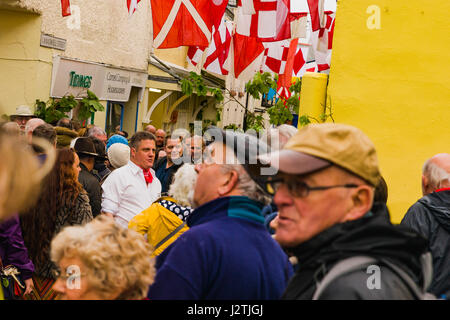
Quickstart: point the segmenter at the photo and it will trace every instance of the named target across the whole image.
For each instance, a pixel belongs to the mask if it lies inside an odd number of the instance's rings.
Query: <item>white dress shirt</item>
[[[153,179],[152,183],[147,184],[144,177],[143,170],[131,161],[128,164],[111,172],[102,185],[102,212],[111,213],[114,217],[116,222],[123,227],[128,228],[128,223],[133,217],[149,207],[152,203],[160,197],[161,189],[161,183],[156,177],[154,170],[150,169]]]

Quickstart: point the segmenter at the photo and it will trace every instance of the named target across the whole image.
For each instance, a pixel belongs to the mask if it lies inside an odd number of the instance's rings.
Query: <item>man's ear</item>
[[[351,206],[349,210],[345,216],[342,222],[355,220],[362,217],[368,212],[369,212],[373,204],[374,190],[373,188],[367,185],[362,185],[353,191],[351,198]]]
[[[424,175],[422,175],[422,194],[425,195],[429,193],[429,182],[428,178]]]
[[[239,177],[237,172],[233,170],[224,175],[223,182],[219,187],[218,190],[219,195],[221,196],[225,196],[232,193],[237,187]]]

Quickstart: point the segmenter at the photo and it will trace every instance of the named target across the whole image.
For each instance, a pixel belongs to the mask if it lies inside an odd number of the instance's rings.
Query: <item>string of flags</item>
[[[198,71],[202,69],[221,75],[231,75],[235,82],[243,84],[251,80],[255,72],[270,72],[279,75],[279,95],[289,95],[288,89],[293,77],[301,77],[306,71],[321,72],[329,72],[330,66],[336,11],[336,0],[238,0],[234,21],[226,20],[225,11],[229,0],[150,0],[153,30],[153,48],[174,48],[182,46],[188,46],[187,62]],[[127,8],[130,17],[137,10],[141,0],[126,0]],[[71,15],[69,0],[61,0],[62,16]]]

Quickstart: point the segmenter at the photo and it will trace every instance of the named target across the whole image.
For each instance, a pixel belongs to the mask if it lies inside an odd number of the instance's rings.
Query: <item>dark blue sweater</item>
[[[237,300],[244,299],[252,300],[279,299],[283,292],[292,273],[292,267],[286,255],[280,247],[271,237],[263,225],[264,219],[261,213],[262,206],[246,197],[238,196],[220,198],[207,203],[194,210],[188,219],[189,230],[181,236],[157,258],[157,274],[154,282],[150,287],[148,299],[180,299],[193,300],[197,299],[220,300]]]

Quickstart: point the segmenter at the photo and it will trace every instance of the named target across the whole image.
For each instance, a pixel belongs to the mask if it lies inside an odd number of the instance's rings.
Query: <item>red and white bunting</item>
[[[229,58],[230,46],[232,38],[231,36],[232,28],[232,22],[223,20],[217,31],[213,28],[213,39],[206,51],[206,59],[202,67],[206,70],[215,73],[223,75],[227,75],[229,71]],[[187,61],[195,67],[200,63],[201,65],[204,51],[198,47],[189,47],[187,58]]]
[[[291,38],[291,28],[290,24],[291,20],[290,7],[290,0],[256,0],[250,1],[240,0],[236,12],[236,33],[245,36],[257,38],[259,41],[264,42],[278,41]]]
[[[198,46],[204,48],[208,47],[211,39],[213,25],[218,27],[225,11],[228,0],[151,0],[151,5],[153,25],[153,34],[154,38],[153,45],[154,48],[173,48],[181,46]]]
[[[288,55],[290,40],[283,40],[276,42],[267,42],[263,43],[264,47],[265,47],[264,56],[261,68],[261,72],[269,72],[279,74],[285,73],[284,72]]]
[[[139,0],[127,0],[127,5],[129,16],[131,16],[137,9],[137,4],[141,1]]]

